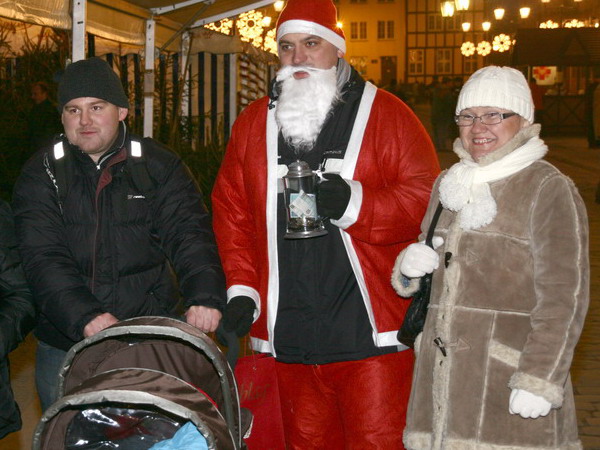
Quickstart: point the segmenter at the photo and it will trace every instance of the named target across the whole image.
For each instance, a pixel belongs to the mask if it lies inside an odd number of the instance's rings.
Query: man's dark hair
[[[32,84],[32,88],[36,86],[40,86],[39,87],[44,93],[48,94],[51,92],[47,83],[43,81],[39,81]]]

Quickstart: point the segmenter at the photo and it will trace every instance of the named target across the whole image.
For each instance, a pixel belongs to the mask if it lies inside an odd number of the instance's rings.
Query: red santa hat
[[[344,53],[346,52],[346,46],[344,33],[337,23],[337,11],[335,6],[331,0],[288,0],[286,6],[280,15],[277,24],[277,43],[285,34],[294,33],[304,33],[318,36],[328,41]]]

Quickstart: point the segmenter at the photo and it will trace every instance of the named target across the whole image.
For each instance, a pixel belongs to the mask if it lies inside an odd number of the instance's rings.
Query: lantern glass
[[[468,22],[463,22],[462,24],[462,28],[463,32],[468,32],[470,30],[471,26],[472,25]]]
[[[454,13],[454,3],[450,1],[446,1],[441,3],[441,13],[443,17],[452,17]]]
[[[498,20],[502,20],[504,16],[505,11],[504,8],[496,8],[494,11],[494,15],[497,21]]]
[[[455,0],[455,7],[457,11],[464,11],[469,9],[469,0]]]
[[[491,23],[488,21],[486,21],[482,23],[482,30],[486,32],[490,30],[491,26]]]
[[[279,0],[275,2],[273,6],[274,6],[275,11],[279,12],[283,9],[284,5],[284,1],[283,0]]]
[[[522,19],[526,19],[529,17],[531,10],[529,7],[523,7],[519,9],[520,16]]]

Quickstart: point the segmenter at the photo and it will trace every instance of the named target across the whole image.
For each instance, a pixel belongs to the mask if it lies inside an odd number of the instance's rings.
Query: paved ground
[[[590,253],[592,269],[591,280],[591,304],[582,337],[576,351],[572,369],[572,376],[575,389],[580,434],[585,449],[600,449],[600,204],[594,203],[595,190],[600,178],[600,149],[588,149],[586,141],[582,138],[547,138],[550,152],[547,159],[572,178],[578,187],[587,205],[591,232]],[[10,450],[29,449],[31,445],[31,438],[40,415],[34,384],[33,373],[35,341],[31,336],[11,355],[11,369],[15,394],[22,411],[24,426],[21,432],[11,434],[0,442],[0,450]],[[456,161],[455,154],[448,152],[439,154],[442,166],[447,167]],[[429,122],[423,117],[424,124]]]

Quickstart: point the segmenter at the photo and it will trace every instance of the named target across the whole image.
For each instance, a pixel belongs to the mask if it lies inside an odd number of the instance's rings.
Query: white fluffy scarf
[[[544,142],[538,137],[539,129],[533,126],[522,130],[501,149],[497,150],[493,153],[506,151],[505,147],[518,145],[523,137],[522,134],[529,138],[522,144],[500,158],[486,165],[474,162],[463,149],[458,138],[455,144],[455,151],[461,156],[461,160],[450,168],[440,182],[439,190],[441,203],[445,208],[459,213],[459,225],[463,230],[476,229],[492,222],[497,212],[497,206],[493,197],[488,183],[505,178],[522,170],[543,157],[547,153],[548,149]],[[534,131],[538,131],[534,136],[528,137]]]

